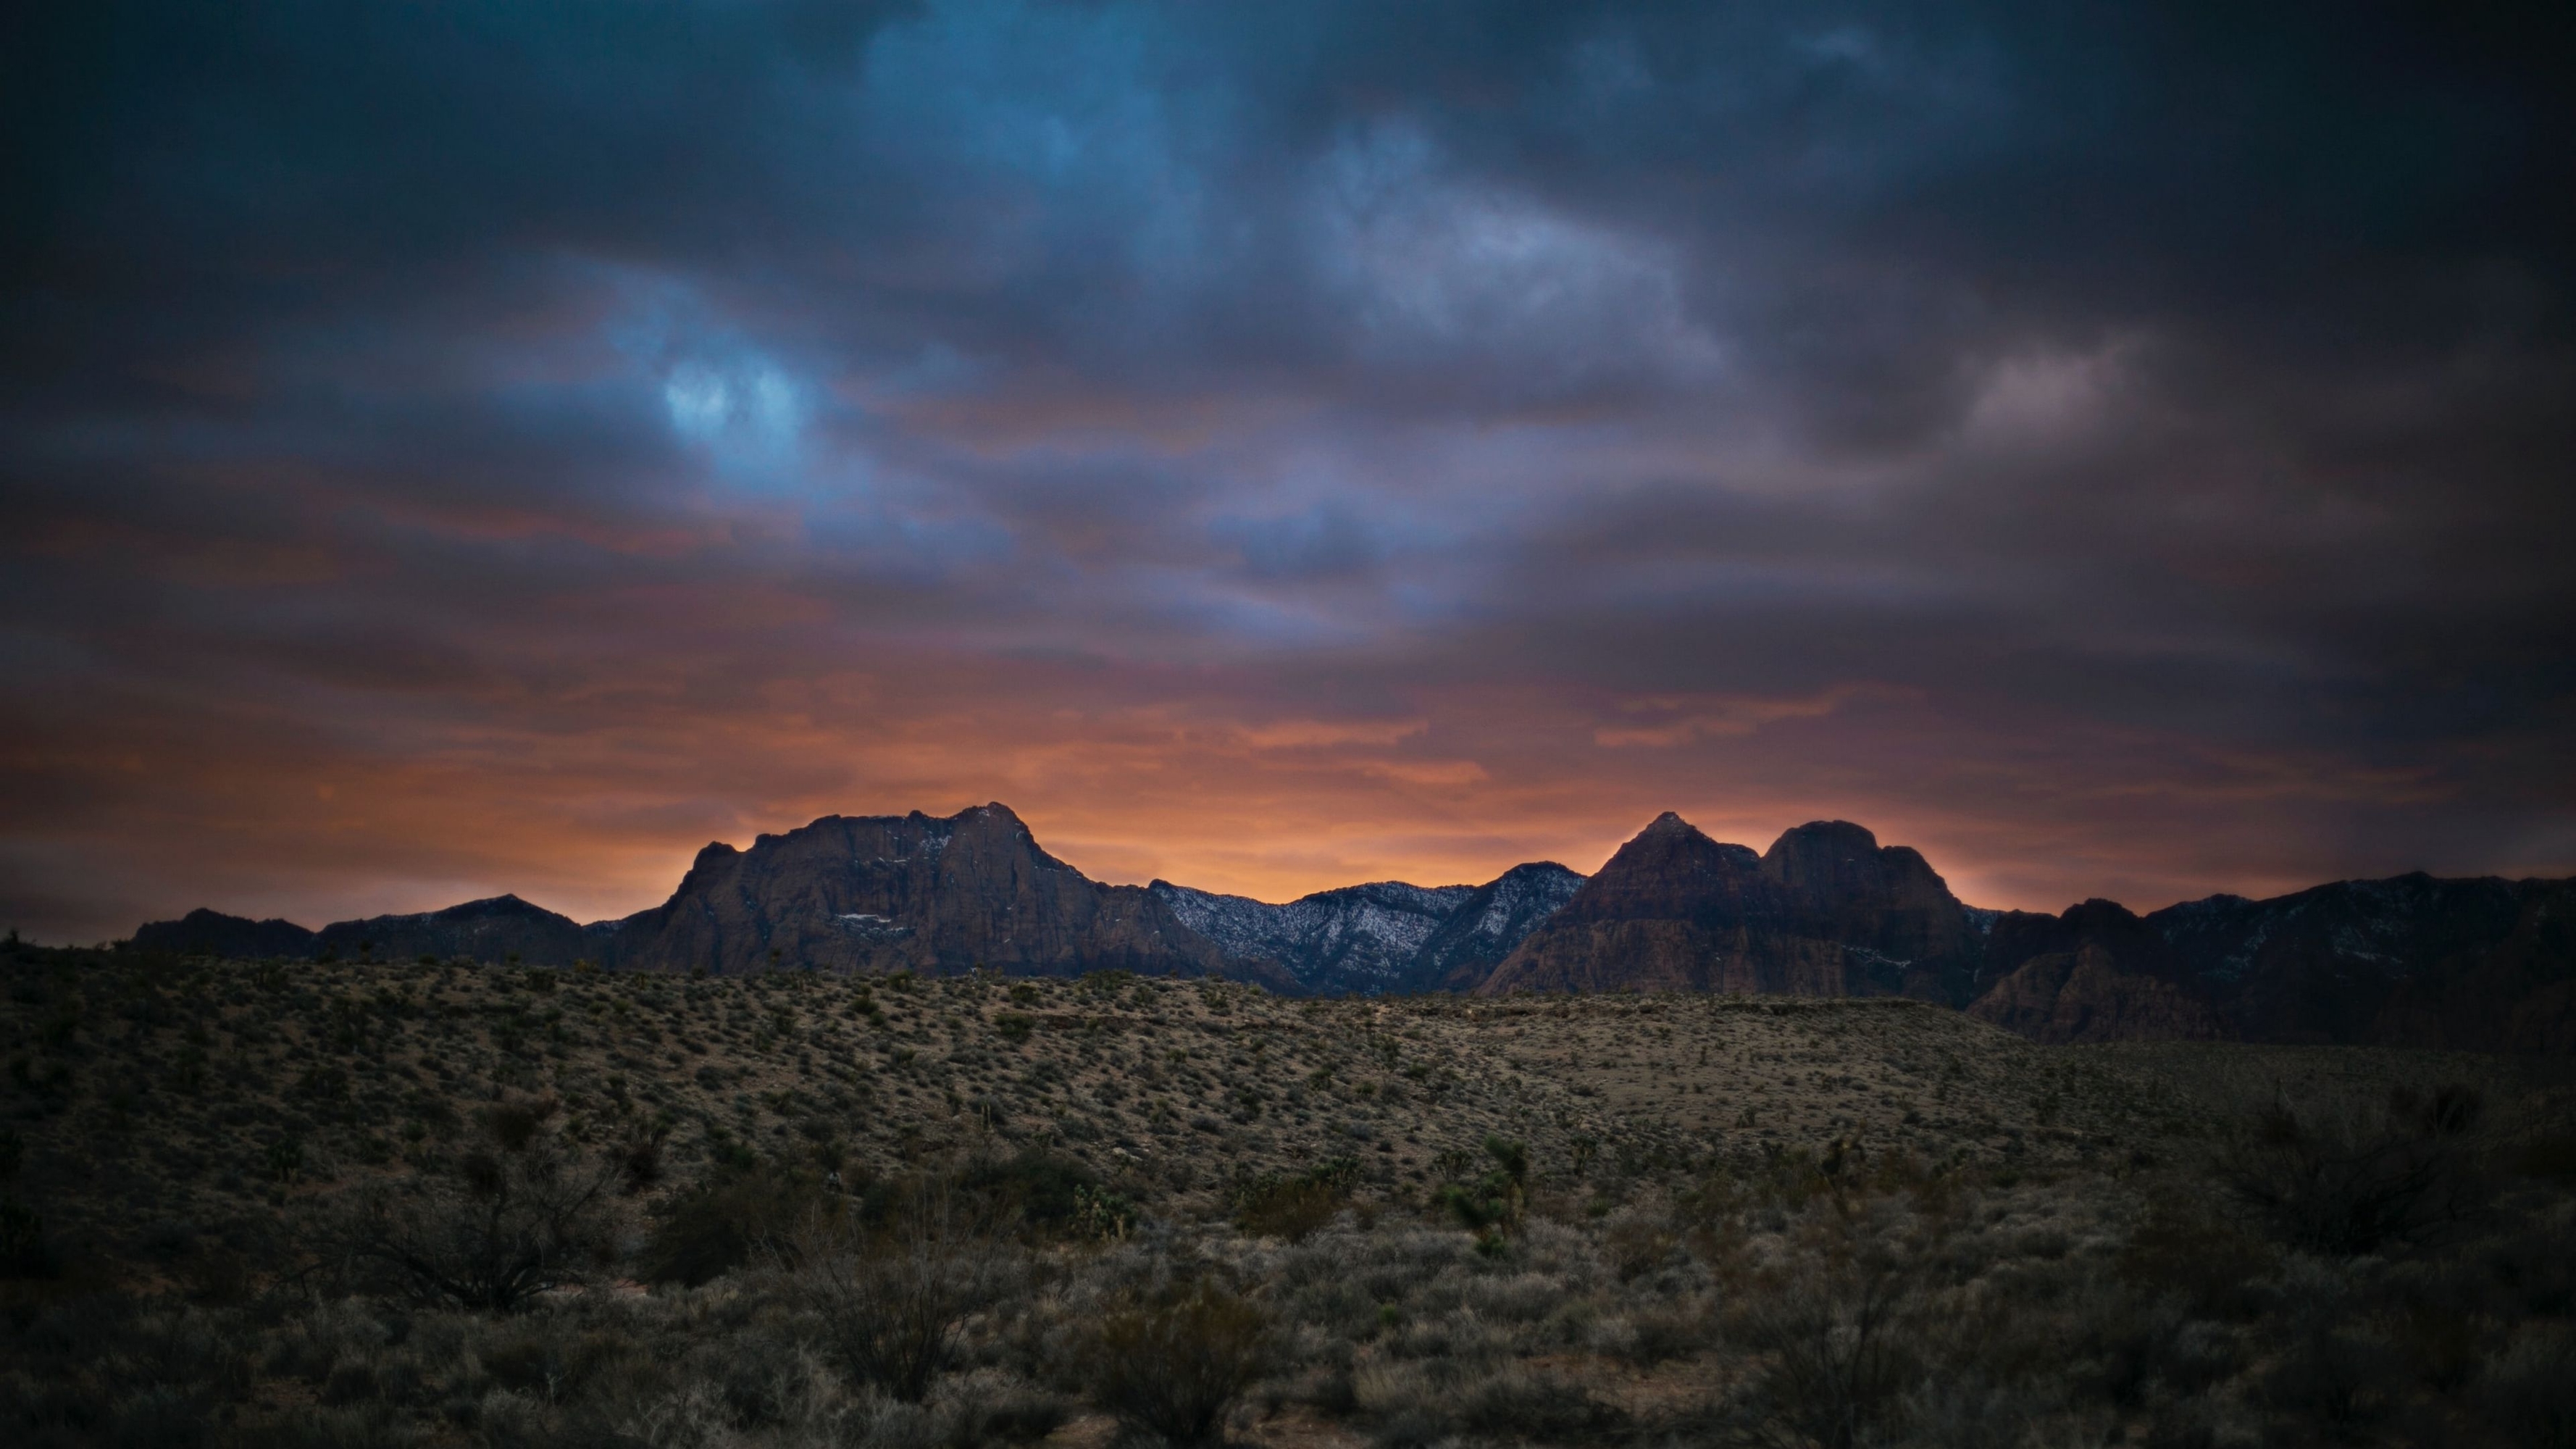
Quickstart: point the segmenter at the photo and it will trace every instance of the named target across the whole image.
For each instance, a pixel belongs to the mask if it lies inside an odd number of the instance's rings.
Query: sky
[[[1929,5],[265,3],[27,6],[0,33],[0,920],[39,939],[102,940],[200,905],[310,923],[512,892],[586,920],[657,905],[700,846],[844,815],[1011,804],[1048,849],[1095,877],[1284,897],[1357,880],[1480,881],[1531,858],[1589,870],[1663,809],[1756,848],[1802,820],[1843,817],[1922,850],[1965,900],[2007,908],[2276,892],[2356,874],[2576,874],[2576,11],[2560,6]]]

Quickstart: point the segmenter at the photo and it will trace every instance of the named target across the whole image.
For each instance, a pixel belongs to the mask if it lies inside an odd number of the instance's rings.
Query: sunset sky
[[[2576,874],[2576,7],[2429,31],[2368,6],[1841,5],[729,4],[62,4],[0,25],[0,921],[42,939],[100,940],[199,905],[318,923],[511,891],[586,920],[658,904],[700,845],[848,815],[1008,802],[1051,850],[1092,875],[1285,897],[1354,880],[1481,881],[1530,858],[1590,869],[1662,809],[1758,849],[1801,820],[1842,817],[1919,848],[1970,902],[2053,910],[2092,895],[2137,905],[2398,872]]]

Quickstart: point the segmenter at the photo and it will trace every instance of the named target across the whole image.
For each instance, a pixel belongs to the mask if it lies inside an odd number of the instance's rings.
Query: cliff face
[[[1792,937],[1839,943],[1876,988],[1957,1005],[1971,988],[1978,945],[1968,926],[1964,908],[1917,850],[1901,846],[1880,847],[1871,831],[1845,822],[1819,822],[1786,831],[1763,856],[1762,870],[1784,896],[1784,927]]]
[[[1669,811],[1626,845],[1477,989],[1487,995],[1512,990],[1685,990],[1830,996],[1904,993],[1951,1001],[1963,994],[1975,968],[1975,948],[1964,909],[1916,851],[1881,847],[1867,830],[1843,822],[1818,822],[1787,832],[1764,854],[1713,840]]]
[[[1042,850],[1010,809],[994,803],[949,817],[826,817],[785,835],[761,836],[747,852],[716,843],[701,852],[668,903],[618,923],[609,956],[620,967],[736,973],[783,965],[843,970],[954,972],[980,965],[1008,973],[1064,975],[1111,968],[1157,973],[1216,974],[1227,970],[1293,988],[1276,969],[1240,966],[1182,923],[1146,889],[1096,883]]]

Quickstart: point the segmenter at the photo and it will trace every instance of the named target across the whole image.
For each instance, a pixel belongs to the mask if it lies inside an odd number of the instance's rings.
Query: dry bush
[[[1735,1315],[1734,1337],[1767,1356],[1750,1381],[1739,1421],[1740,1436],[1752,1443],[1783,1446],[1812,1444],[1844,1449],[1871,1442],[1901,1419],[1906,1393],[1922,1375],[1925,1355],[1911,1315],[1918,1291],[1910,1266],[1886,1252],[1871,1250],[1839,1263],[1822,1264],[1753,1296]]]
[[[951,1200],[951,1210],[962,1218],[969,1215],[992,1231],[1015,1229],[1038,1235],[1084,1234],[1104,1191],[1099,1174],[1076,1158],[1032,1147],[1007,1157],[973,1157],[947,1171],[948,1182],[941,1192]],[[900,1199],[912,1190],[899,1183],[891,1185],[892,1198],[870,1205],[878,1213],[903,1205]]]
[[[2481,1413],[2507,1441],[2531,1449],[2576,1449],[2576,1330],[2563,1323],[2526,1326],[2508,1350],[2491,1363],[2477,1386],[2475,1399]]]
[[[13,1200],[0,1198],[0,1279],[48,1279],[60,1276],[63,1266],[61,1254],[48,1233],[42,1216],[35,1210]]]
[[[625,1125],[617,1146],[624,1180],[624,1190],[631,1194],[646,1190],[661,1181],[663,1149],[675,1124],[669,1112],[660,1112],[648,1117],[638,1117]]]
[[[2115,1264],[2123,1280],[2144,1293],[2178,1295],[2195,1315],[2245,1322],[2260,1313],[2264,1301],[2254,1285],[2272,1268],[2275,1251],[2233,1224],[2199,1212],[2184,1193],[2157,1192],[2146,1214],[2122,1246]]]
[[[1613,1433],[1626,1418],[1616,1407],[1597,1399],[1576,1382],[1560,1374],[1509,1364],[1456,1393],[1457,1426],[1477,1435],[1534,1439],[1544,1442],[1595,1442]]]
[[[745,1171],[722,1171],[668,1204],[645,1247],[636,1271],[645,1281],[696,1286],[782,1250],[793,1233],[817,1212],[840,1206],[840,1198],[826,1194],[817,1180],[764,1163]]]
[[[1168,1291],[1107,1315],[1083,1346],[1081,1360],[1095,1403],[1132,1428],[1149,1432],[1179,1446],[1218,1443],[1226,1411],[1264,1369],[1270,1334],[1269,1316],[1257,1305],[1205,1278],[1187,1287]]]
[[[2474,1246],[2468,1255],[2471,1266],[2492,1288],[2506,1312],[2563,1318],[2576,1316],[2576,1249],[2576,1204],[2562,1200],[2550,1208],[2534,1213],[2525,1221]]]
[[[989,1304],[1004,1289],[1013,1261],[1008,1249],[990,1233],[946,1175],[924,1174],[906,1181],[890,1221],[879,1227],[859,1222],[846,1208],[820,1207],[792,1234],[784,1259],[791,1266],[798,1294],[818,1317],[836,1356],[857,1381],[876,1386],[904,1403],[922,1401],[935,1378],[955,1361],[966,1319]]]
[[[940,1400],[955,1425],[953,1441],[971,1445],[1036,1443],[1045,1439],[1070,1418],[1066,1400],[1039,1387],[990,1373],[956,1379]]]
[[[1708,1346],[1715,1336],[1715,1314],[1708,1302],[1686,1299],[1649,1304],[1630,1313],[1625,1320],[1627,1331],[1610,1344],[1612,1355],[1636,1367],[1650,1368],[1658,1364],[1689,1358]]]
[[[1427,1363],[1373,1364],[1355,1375],[1352,1406],[1372,1420],[1370,1439],[1380,1449],[1429,1449],[1432,1445],[1500,1440],[1570,1443],[1598,1442],[1620,1436],[1627,1417],[1566,1376],[1506,1360],[1474,1364],[1437,1360]]]
[[[2292,1421],[2325,1428],[2337,1438],[2356,1439],[2392,1413],[2408,1380],[2406,1365],[2391,1344],[2365,1326],[2316,1326],[2295,1335],[2282,1353],[2261,1372],[2259,1400]]]
[[[1627,1283],[1671,1266],[1683,1259],[1681,1235],[1667,1219],[1632,1207],[1615,1212],[1603,1225],[1601,1240],[1603,1256],[1620,1282]]]
[[[1994,1449],[2029,1442],[2031,1427],[2044,1416],[2048,1405],[2025,1391],[1988,1382],[1972,1374],[1930,1376],[1907,1395],[1900,1416],[1906,1425],[1905,1449]]]
[[[2300,1108],[2283,1097],[2233,1133],[2215,1163],[2220,1183],[2248,1216],[2291,1247],[2347,1256],[2432,1240],[2482,1209],[2492,1195],[2479,1161],[2483,1097],[2472,1087],[2445,1086],[2426,1096],[2399,1086],[2380,1104]]]
[[[611,1251],[615,1224],[610,1191],[620,1168],[613,1158],[585,1161],[574,1147],[538,1130],[552,1108],[503,1104],[484,1114],[485,1144],[463,1155],[448,1171],[397,1182],[375,1182],[359,1190],[337,1224],[341,1245],[351,1256],[385,1267],[420,1297],[474,1310],[512,1311],[544,1291],[584,1281]]]
[[[1347,1203],[1360,1169],[1357,1160],[1343,1156],[1301,1172],[1265,1174],[1237,1179],[1231,1193],[1237,1224],[1247,1233],[1298,1242],[1329,1225]]]

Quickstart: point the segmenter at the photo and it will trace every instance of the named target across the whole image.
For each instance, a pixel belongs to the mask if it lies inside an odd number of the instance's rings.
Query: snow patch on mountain
[[[1275,962],[1313,992],[1362,994],[1463,988],[1446,978],[1460,972],[1471,985],[1569,898],[1584,877],[1550,862],[1521,866],[1485,886],[1424,887],[1388,880],[1333,890],[1278,904],[1193,889],[1158,880],[1148,888],[1180,922],[1233,956]]]

